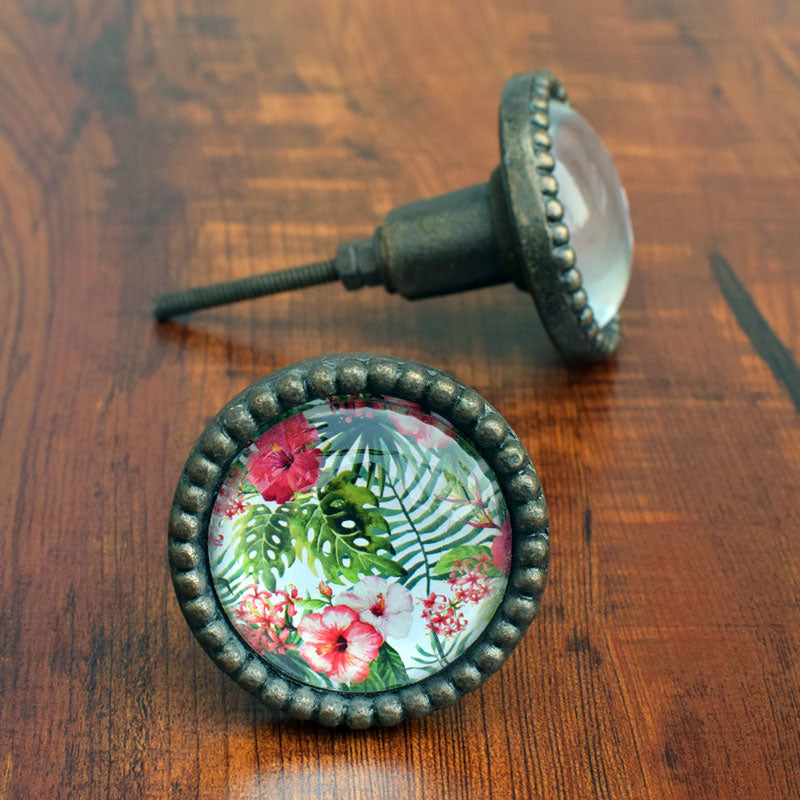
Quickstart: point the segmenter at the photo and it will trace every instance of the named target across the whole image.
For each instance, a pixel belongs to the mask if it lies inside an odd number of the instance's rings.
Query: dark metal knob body
[[[155,315],[160,321],[186,312],[297,288],[339,280],[349,289],[382,284],[389,291],[411,299],[440,295],[510,282],[532,295],[548,334],[562,354],[571,361],[596,361],[612,354],[620,337],[618,315],[600,327],[595,319],[576,261],[558,192],[548,114],[550,101],[566,104],[566,91],[550,72],[542,71],[511,77],[504,87],[500,110],[501,162],[487,182],[392,209],[372,237],[340,245],[333,260],[161,296],[155,303]]]
[[[507,220],[504,194],[494,178],[489,182],[399,207],[391,211],[372,237],[339,246],[335,261],[338,276],[347,288],[355,289],[361,286],[383,284],[387,290],[411,299],[447,294],[508,282],[512,277],[513,264],[508,263],[497,229],[499,220]]]

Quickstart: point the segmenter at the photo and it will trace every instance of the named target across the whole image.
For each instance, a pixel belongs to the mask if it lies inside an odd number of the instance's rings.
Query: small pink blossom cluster
[[[248,589],[235,611],[238,623],[243,636],[249,644],[257,650],[282,654],[289,650],[296,650],[296,645],[286,641],[291,630],[291,619],[297,612],[296,603],[299,599],[297,588],[290,584],[287,589],[273,592],[255,587]]]
[[[241,493],[232,494],[231,490],[228,486],[224,485],[220,488],[213,510],[213,517],[225,516],[229,520],[241,514],[250,506],[250,503],[245,501]],[[224,540],[223,534],[219,531],[218,527],[209,527],[209,543],[214,546],[218,547],[222,545]]]
[[[450,600],[444,595],[433,592],[427,597],[422,600],[422,616],[426,621],[426,627],[438,635],[448,637],[461,631],[468,625],[464,613],[458,610],[462,603],[454,598]]]
[[[232,519],[236,516],[243,513],[250,506],[249,502],[244,501],[241,495],[237,495],[229,500],[222,508],[222,512],[228,519]]]
[[[468,623],[462,609],[465,604],[479,604],[491,591],[488,574],[493,562],[486,553],[452,562],[448,583],[453,594],[449,599],[444,595],[433,592],[422,600],[422,616],[426,621],[426,627],[438,635],[447,637],[462,632]]]
[[[448,582],[456,600],[463,603],[467,602],[477,604],[486,597],[490,589],[489,584],[488,571],[492,563],[487,554],[482,554],[462,560],[453,561]]]
[[[213,511],[214,515],[223,515],[229,519],[233,519],[236,516],[244,512],[251,504],[244,500],[242,493],[236,490],[236,483],[239,478],[239,471],[234,468],[229,475],[225,482],[219,489]]]

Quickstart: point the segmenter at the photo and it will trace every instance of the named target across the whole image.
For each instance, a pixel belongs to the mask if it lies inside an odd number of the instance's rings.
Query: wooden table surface
[[[401,1],[6,0],[0,14],[0,798],[693,798],[794,798],[800,796],[800,373],[792,354],[800,351],[800,5],[785,0]],[[219,672],[194,641],[174,598],[165,558],[167,510],[183,460],[205,423],[229,397],[271,370],[318,353],[367,349],[420,359],[471,383],[503,412],[526,444],[541,474],[552,516],[552,572],[541,613],[503,670],[451,709],[392,729],[349,733],[272,720],[271,713]],[[394,205],[486,180],[498,157],[496,118],[501,85],[510,74],[543,66],[556,72],[612,152],[630,197],[636,240],[635,273],[624,309],[624,340],[611,363],[583,372],[566,369],[543,336],[530,299],[510,286],[412,303],[379,291],[322,287],[216,310],[157,327],[150,304],[158,292],[329,258],[339,240],[365,236]]]

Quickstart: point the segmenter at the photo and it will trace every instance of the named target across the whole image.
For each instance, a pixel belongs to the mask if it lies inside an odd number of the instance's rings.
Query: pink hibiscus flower
[[[413,599],[409,590],[399,584],[377,576],[369,576],[362,579],[352,590],[341,593],[337,597],[336,602],[346,606],[357,612],[361,621],[369,624],[375,628],[385,640],[387,637],[400,638],[407,636],[412,624]]]
[[[507,575],[509,574],[511,558],[511,547],[512,543],[510,522],[507,521],[500,526],[500,533],[492,539],[491,549],[493,560],[493,566]]]
[[[388,412],[390,418],[400,433],[404,435],[413,437],[416,442],[422,446],[434,448],[443,448],[449,446],[455,439],[455,430],[444,427],[442,422],[431,414],[424,413],[417,404],[393,399],[392,405],[405,407],[406,411],[402,412],[391,409]]]
[[[356,683],[365,680],[369,674],[370,664],[377,656],[383,640],[374,627],[361,621],[355,611],[343,605],[333,605],[318,613],[307,614],[296,627],[303,640],[299,653],[312,669],[325,674],[333,681],[339,683],[349,682]]]
[[[286,419],[269,429],[255,443],[256,451],[248,459],[248,477],[266,501],[273,500],[280,504],[287,502],[298,492],[307,490],[314,486],[319,476],[323,456],[320,448],[312,447],[320,441],[316,428],[308,423],[301,412]]]

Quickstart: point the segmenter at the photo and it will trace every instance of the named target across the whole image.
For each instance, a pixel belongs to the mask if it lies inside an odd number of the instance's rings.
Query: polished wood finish
[[[8,0],[0,5],[0,321],[0,798],[653,798],[787,798],[800,796],[800,374],[793,356],[800,348],[800,99],[800,5],[782,0],[561,0],[557,2],[359,1]],[[525,441],[541,473],[552,516],[552,575],[539,618],[502,672],[448,711],[389,730],[342,732],[273,722],[268,712],[218,671],[189,633],[172,592],[165,559],[166,519],[175,482],[193,439],[227,398],[272,369],[322,352],[368,349],[412,357],[450,371],[496,403]],[[374,290],[325,287],[216,310],[157,327],[149,313],[158,292],[329,257],[339,240],[366,235],[393,205],[486,180],[497,159],[496,112],[505,77],[538,67],[553,68],[612,151],[629,194],[637,240],[636,271],[624,312],[624,340],[613,362],[584,372],[568,371],[543,338],[530,299],[509,286],[413,303]]]

